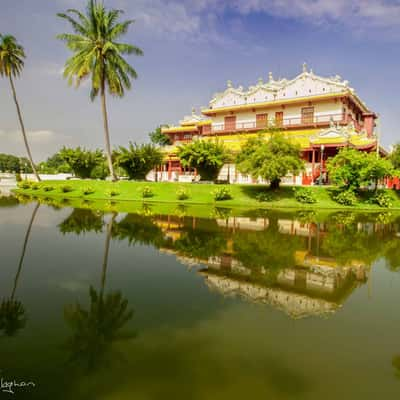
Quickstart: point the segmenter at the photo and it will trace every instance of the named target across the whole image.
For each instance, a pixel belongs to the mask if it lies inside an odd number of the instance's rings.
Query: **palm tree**
[[[16,38],[10,35],[0,35],[0,76],[8,78],[10,83],[14,101],[16,106],[18,116],[24,142],[29,161],[31,165],[32,170],[35,175],[37,180],[40,181],[40,178],[38,174],[33,160],[28,141],[23,121],[21,109],[17,97],[13,77],[15,78],[19,77],[22,71],[24,64],[25,53],[23,47],[17,43]]]
[[[33,211],[24,240],[22,250],[16,275],[14,281],[13,289],[10,298],[3,299],[0,305],[0,330],[3,330],[7,336],[14,336],[18,331],[24,327],[26,323],[25,308],[21,302],[15,299],[15,296],[18,283],[23,264],[30,235],[34,221],[41,203],[37,203]]]
[[[111,95],[118,97],[123,97],[126,89],[131,89],[131,79],[137,79],[137,73],[124,58],[123,55],[135,54],[139,56],[143,54],[142,50],[130,44],[121,43],[117,41],[122,35],[126,34],[129,27],[134,21],[117,22],[123,11],[114,9],[108,10],[104,7],[103,3],[99,3],[95,0],[89,0],[87,7],[86,15],[75,9],[70,9],[65,13],[59,13],[58,16],[68,21],[72,26],[74,34],[61,34],[56,37],[64,41],[69,49],[73,52],[73,56],[66,61],[64,72],[64,77],[68,79],[69,84],[75,83],[77,88],[84,79],[91,77],[91,88],[90,97],[93,102],[100,92],[104,127],[105,144],[108,164],[112,180],[117,180],[113,167],[108,120],[106,102],[106,86]]]

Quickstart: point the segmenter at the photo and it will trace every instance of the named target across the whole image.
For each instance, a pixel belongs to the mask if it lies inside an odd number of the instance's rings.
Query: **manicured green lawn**
[[[18,188],[16,193],[44,198],[59,199],[111,200],[115,202],[137,201],[149,203],[158,202],[192,205],[197,204],[224,207],[259,208],[296,208],[319,209],[348,209],[371,210],[386,210],[376,205],[370,204],[366,201],[370,194],[364,194],[357,204],[352,207],[345,207],[333,201],[330,194],[331,188],[327,187],[310,187],[318,201],[313,204],[302,204],[295,200],[292,187],[282,187],[277,191],[271,191],[264,185],[226,185],[173,183],[165,182],[161,183],[121,181],[116,183],[90,180],[72,180],[70,181],[48,181],[35,184],[33,188],[26,189]],[[228,188],[232,196],[231,200],[215,201],[213,192],[224,187]],[[392,200],[392,210],[400,210],[400,195],[394,191],[388,190]],[[189,198],[183,201],[177,199],[177,192],[178,188],[185,188],[189,194]],[[267,192],[271,201],[257,201],[257,195],[261,192]],[[144,199],[142,195],[143,188],[147,186],[151,188],[153,196]],[[84,196],[83,191],[89,187],[93,193]],[[71,190],[65,193],[61,190],[67,185]],[[115,191],[117,194],[113,196],[109,195],[111,190]],[[46,188],[51,189],[46,192]]]

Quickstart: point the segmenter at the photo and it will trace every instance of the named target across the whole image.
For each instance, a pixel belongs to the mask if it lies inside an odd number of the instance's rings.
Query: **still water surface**
[[[15,396],[0,390],[0,398],[113,400],[136,399],[387,399],[400,399],[400,218],[387,214],[376,216],[336,213],[323,217],[310,213],[262,212],[233,217],[228,210],[217,210],[211,218],[159,215],[147,207],[142,214],[103,213],[87,209],[57,208],[33,202],[24,204],[3,200],[0,204],[0,375],[4,382],[34,383],[36,387],[14,388]]]

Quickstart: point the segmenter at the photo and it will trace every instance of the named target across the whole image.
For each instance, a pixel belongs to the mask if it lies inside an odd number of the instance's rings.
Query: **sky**
[[[123,40],[144,49],[144,57],[129,56],[128,60],[138,73],[138,78],[123,99],[108,99],[110,128],[113,146],[127,145],[129,141],[141,143],[148,140],[148,133],[158,125],[176,123],[195,108],[207,106],[214,93],[225,89],[227,80],[232,80],[235,86],[255,84],[260,77],[267,79],[270,70],[276,78],[292,78],[299,74],[305,61],[318,75],[327,76],[338,75],[347,80],[371,109],[380,114],[382,142],[385,147],[400,141],[398,128],[400,81],[398,77],[400,69],[400,0],[123,0],[104,0],[107,7],[125,10],[123,18],[136,20]],[[70,8],[85,9],[86,0],[0,0],[0,33],[11,33],[24,46],[27,56],[24,71],[16,85],[35,161],[43,160],[63,146],[104,147],[100,101],[91,102],[87,83],[77,89],[69,87],[62,75],[63,66],[70,53],[56,37],[58,33],[70,32],[70,26],[55,15]],[[11,95],[8,81],[0,78],[0,153],[25,155],[14,104]]]

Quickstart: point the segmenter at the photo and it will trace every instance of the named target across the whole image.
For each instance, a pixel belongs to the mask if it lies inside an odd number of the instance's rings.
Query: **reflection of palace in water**
[[[293,264],[276,269],[271,265],[266,265],[256,269],[249,267],[243,259],[239,261],[235,252],[235,235],[239,232],[255,232],[253,238],[257,241],[257,232],[261,233],[269,228],[271,222],[266,218],[250,218],[231,217],[216,220],[217,228],[226,233],[226,244],[221,253],[204,258],[190,258],[173,247],[161,249],[165,252],[175,254],[182,263],[190,266],[198,264],[205,266],[197,272],[203,276],[208,287],[226,296],[238,296],[254,302],[268,304],[284,312],[293,318],[330,314],[339,309],[358,286],[367,282],[371,266],[355,259],[341,264],[335,258],[320,254],[321,243],[328,231],[325,224],[305,223],[288,219],[279,219],[275,221],[278,234],[285,240],[294,236],[302,238],[301,247],[295,250],[293,256]],[[163,231],[166,238],[173,242],[178,241],[190,225],[193,230],[196,226],[196,219],[182,219],[171,217],[160,217],[154,221]],[[371,229],[364,224],[357,229]]]
[[[339,268],[330,260],[323,260],[307,256],[307,262],[303,264],[298,264],[292,267],[280,270],[273,285],[266,284],[258,277],[253,278],[250,270],[242,265],[233,262],[228,268],[223,259],[217,257],[207,263],[207,267],[199,271],[205,278],[208,286],[226,295],[238,295],[252,301],[269,304],[285,312],[294,318],[299,318],[312,315],[320,315],[336,311],[351,293],[360,283],[364,283],[368,276],[368,268],[361,265]],[[295,255],[300,259],[307,255],[299,253]]]

